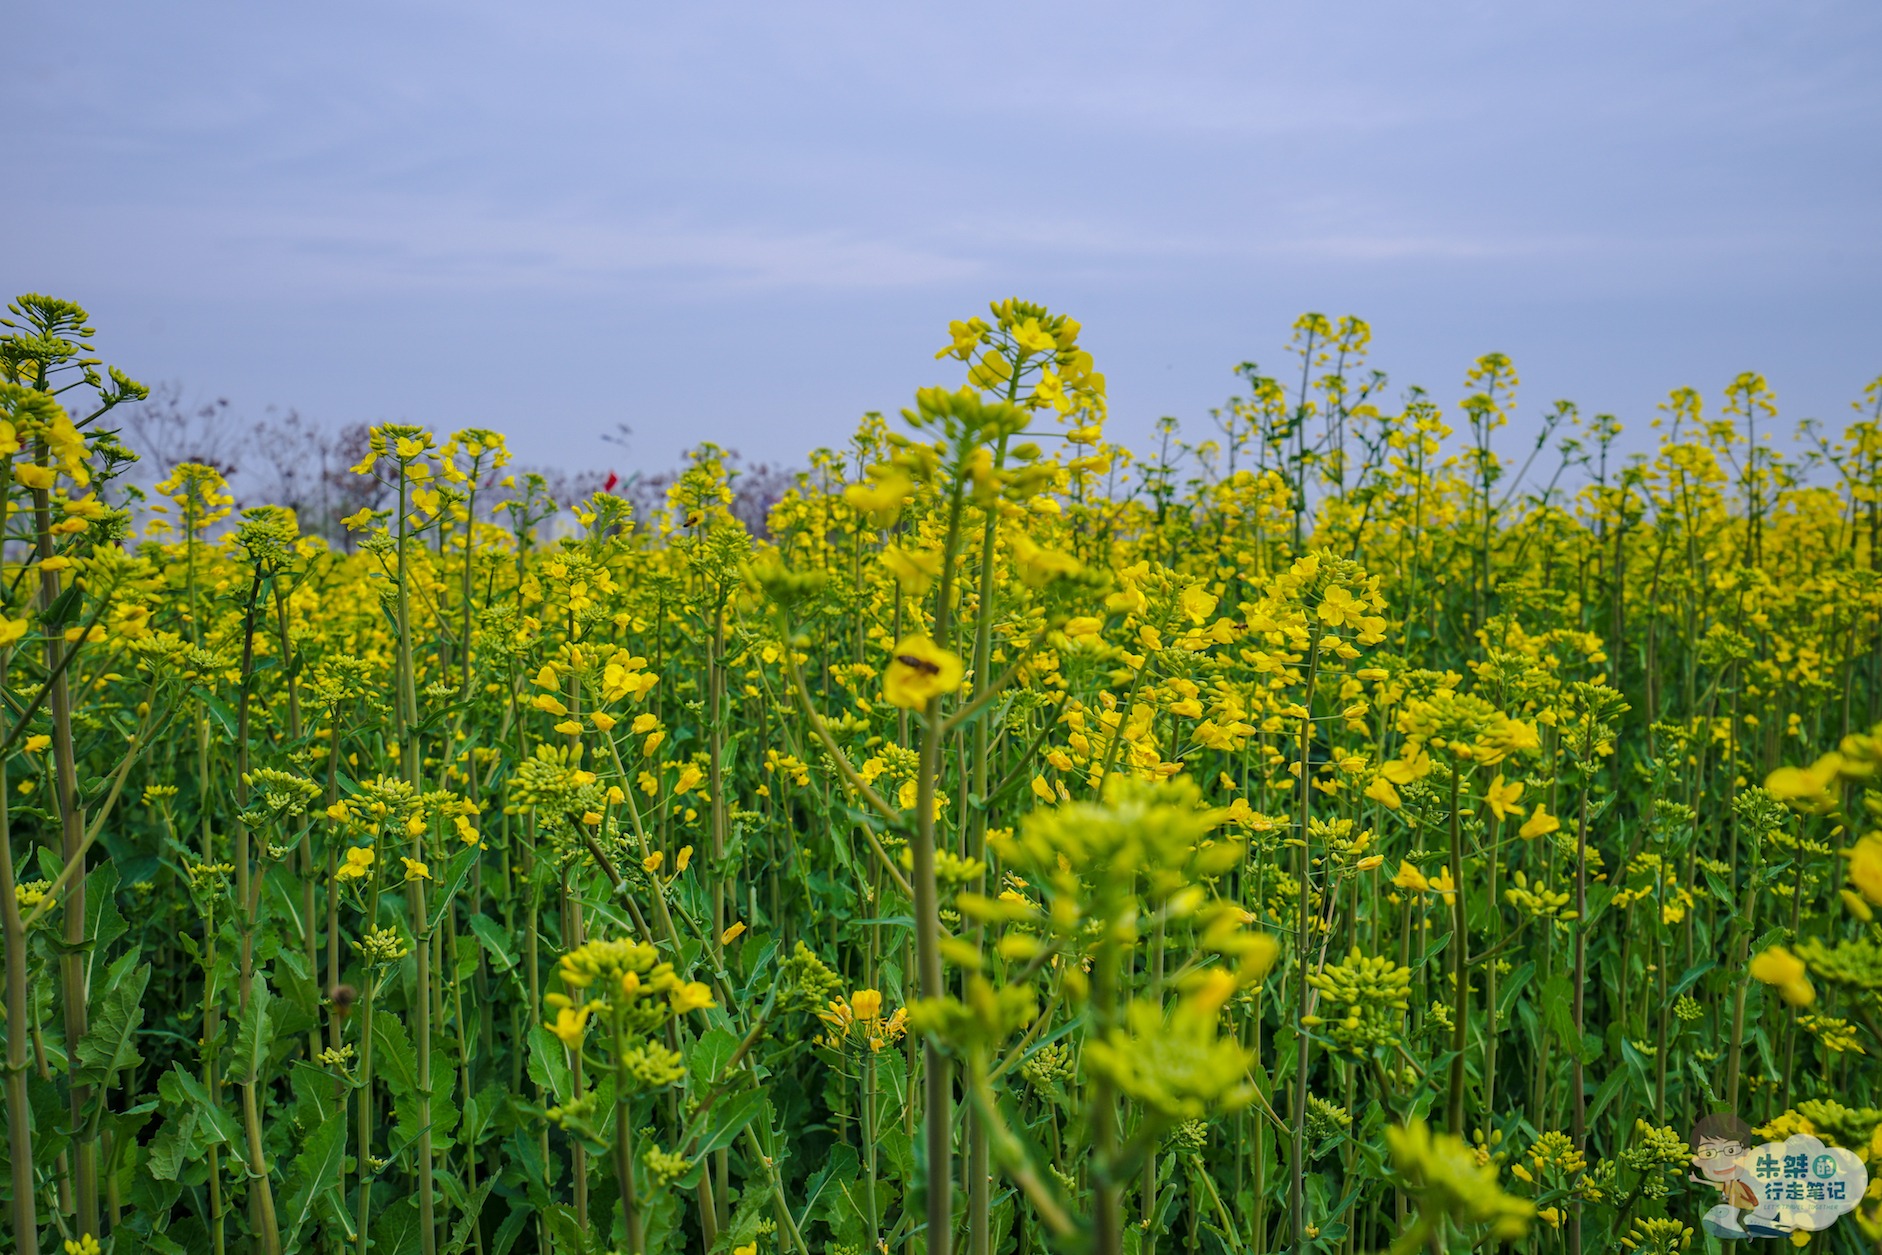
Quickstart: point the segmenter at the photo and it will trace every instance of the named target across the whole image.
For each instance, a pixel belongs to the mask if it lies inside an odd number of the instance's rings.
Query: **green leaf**
[[[205,689],[199,687],[192,690],[194,695],[202,704],[204,708],[222,728],[231,742],[237,738],[237,720],[235,715],[225,703]]]
[[[487,1085],[467,1102],[464,1120],[459,1132],[460,1141],[467,1146],[475,1146],[482,1141],[493,1117],[506,1100],[506,1090],[502,1085],[494,1082]]]
[[[1636,1093],[1642,1102],[1652,1101],[1653,1085],[1646,1057],[1636,1048],[1632,1042],[1623,1036],[1620,1043],[1620,1051],[1628,1073],[1634,1080]]]
[[[579,1223],[572,1207],[558,1203],[544,1208],[542,1214],[549,1236],[547,1249],[561,1255],[564,1251],[574,1255],[585,1255],[594,1249]]]
[[[727,1146],[760,1114],[767,1102],[767,1094],[761,1089],[753,1089],[720,1100],[708,1114],[708,1132],[691,1153],[699,1157]]]
[[[49,635],[61,629],[69,622],[78,617],[84,591],[79,583],[74,583],[63,591],[40,616],[41,626]]]
[[[739,1041],[735,1034],[722,1027],[715,1027],[700,1036],[688,1059],[688,1066],[694,1077],[702,1082],[711,1083],[718,1079],[727,1062],[736,1051]]]
[[[176,1181],[183,1166],[199,1157],[206,1148],[199,1134],[199,1112],[192,1104],[169,1116],[150,1143],[147,1164],[151,1176],[158,1180]]]
[[[461,1255],[469,1243],[474,1229],[480,1217],[489,1194],[496,1181],[495,1176],[487,1176],[465,1208],[464,1213],[450,1239],[443,1249],[444,1255]]]
[[[1579,1043],[1574,1032],[1572,1016],[1572,994],[1569,978],[1557,972],[1544,982],[1538,994],[1537,1001],[1543,1010],[1544,1020],[1552,1038],[1558,1041],[1573,1057],[1579,1051]]]
[[[143,964],[126,971],[138,954],[134,951],[113,965],[106,988],[93,1011],[89,1029],[79,1043],[74,1078],[78,1082],[103,1086],[109,1083],[114,1074],[143,1062],[134,1041],[144,1013],[142,1001],[151,973],[150,964]]]
[[[742,1245],[751,1244],[759,1235],[759,1230],[770,1209],[770,1193],[764,1189],[752,1188],[743,1191],[729,1223],[721,1233],[712,1249],[713,1255],[731,1251]]]
[[[294,1124],[305,1134],[326,1123],[344,1118],[345,1111],[336,1094],[336,1078],[325,1070],[303,1060],[296,1062],[289,1077],[294,1095]]]
[[[854,1180],[859,1175],[860,1165],[856,1151],[846,1144],[838,1143],[831,1147],[823,1166],[810,1180],[805,1188],[802,1210],[798,1218],[798,1225],[801,1230],[808,1224],[821,1196],[834,1187],[840,1189],[842,1185]]]
[[[270,1009],[273,998],[265,981],[257,974],[251,989],[248,1005],[241,1013],[232,1057],[229,1063],[228,1079],[235,1084],[251,1084],[262,1078],[272,1042],[272,1031]]]
[[[1587,1125],[1592,1128],[1600,1115],[1625,1086],[1629,1078],[1625,1068],[1612,1071],[1605,1082],[1601,1085],[1589,1107],[1586,1118]]]
[[[376,1255],[413,1255],[421,1249],[421,1228],[417,1206],[411,1197],[399,1199],[371,1223],[372,1248]]]
[[[376,1011],[373,1024],[374,1063],[375,1075],[382,1079],[395,1096],[417,1092],[416,1054],[402,1021],[394,1014],[384,1011]]]
[[[1532,960],[1519,965],[1511,974],[1506,985],[1498,990],[1498,1011],[1500,1019],[1507,1020],[1517,999],[1530,982],[1536,972],[1536,965]]]
[[[492,1242],[492,1255],[507,1255],[514,1245],[535,1211],[528,1202],[518,1201],[512,1204],[512,1209],[499,1228]]]
[[[180,1064],[176,1064],[159,1080],[160,1095],[176,1109],[187,1104],[197,1112],[199,1126],[207,1136],[202,1145],[217,1144],[240,1145],[243,1138],[242,1131],[231,1115],[214,1102],[200,1079],[184,1070]]]
[[[915,1156],[913,1140],[905,1129],[898,1127],[883,1130],[880,1139],[881,1159],[892,1167],[897,1178],[906,1182],[915,1180]]]
[[[756,991],[761,984],[769,985],[775,979],[777,956],[780,946],[778,939],[772,937],[755,957],[744,961],[743,966],[750,975],[743,988],[739,991],[738,999],[741,1004],[748,1004],[756,1001]]]
[[[470,845],[462,849],[451,861],[444,889],[432,905],[428,928],[436,929],[476,861],[480,852],[478,845]]]
[[[291,1247],[314,1212],[317,1200],[323,1192],[342,1186],[342,1170],[346,1157],[345,1120],[333,1119],[314,1127],[294,1161],[283,1219],[286,1244]]]
[[[119,872],[114,864],[105,861],[85,875],[85,944],[94,957],[101,954],[127,931],[127,926],[116,904],[115,894],[119,881]]]
[[[531,1030],[528,1069],[531,1079],[558,1104],[566,1104],[573,1096],[573,1078],[568,1062],[566,1049],[560,1041],[539,1023]]]
[[[69,1109],[64,1096],[52,1082],[41,1078],[34,1072],[28,1075],[28,1100],[34,1128],[33,1156],[36,1167],[49,1168],[65,1150],[70,1140],[67,1129]]]
[[[428,1131],[435,1150],[445,1150],[450,1144],[450,1134],[457,1128],[458,1112],[449,1092],[450,1080],[454,1074],[444,1050],[433,1049],[430,1073],[432,1088],[428,1113],[424,1110],[423,1093],[415,1078],[410,1089],[395,1094],[394,1113],[398,1137],[415,1142]]]
[[[1696,964],[1685,972],[1669,992],[1669,997],[1676,997],[1685,993],[1709,972],[1719,966],[1718,959],[1706,959]]]
[[[500,973],[509,973],[518,967],[518,957],[509,948],[499,922],[483,914],[469,917],[470,927],[490,955],[494,965]]]

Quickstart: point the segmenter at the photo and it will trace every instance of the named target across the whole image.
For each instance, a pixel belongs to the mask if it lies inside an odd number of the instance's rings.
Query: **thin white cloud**
[[[114,216],[110,235],[94,233],[70,261],[79,268],[131,266],[141,284],[172,291],[202,290],[244,273],[263,272],[278,295],[326,295],[394,290],[403,292],[600,291],[627,282],[727,290],[788,288],[826,290],[905,288],[971,279],[984,273],[984,264],[957,253],[835,229],[793,231],[755,227],[626,222],[546,213],[530,216],[459,211],[434,200],[353,204],[345,214],[246,211],[147,210],[130,230]]]

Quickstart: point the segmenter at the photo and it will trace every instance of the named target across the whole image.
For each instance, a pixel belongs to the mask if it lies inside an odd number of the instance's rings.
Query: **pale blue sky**
[[[1134,439],[1164,413],[1200,427],[1244,358],[1280,369],[1289,322],[1306,308],[1370,318],[1377,365],[1452,406],[1473,355],[1508,351],[1524,378],[1521,412],[1534,417],[1558,396],[1641,424],[1671,386],[1717,391],[1742,368],[1768,374],[1787,416],[1838,419],[1882,360],[1882,5],[1858,2],[1293,3],[861,4],[338,2],[304,5],[172,1],[25,6],[8,19],[9,192],[0,201],[0,284],[79,298],[93,310],[108,359],[255,414],[272,402],[329,422],[382,418],[506,428],[522,457],[574,466],[661,467],[701,437],[787,461],[954,373],[931,358],[948,321],[1015,293],[1076,314],[1111,385],[1114,434]],[[629,459],[596,437],[620,420],[638,433]]]

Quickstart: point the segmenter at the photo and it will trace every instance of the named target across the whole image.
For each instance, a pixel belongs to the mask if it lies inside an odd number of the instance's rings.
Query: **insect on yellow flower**
[[[964,673],[962,662],[957,656],[941,648],[925,635],[905,636],[895,647],[890,663],[884,674],[884,697],[891,704],[904,709],[923,709],[934,699],[955,692],[960,686]]]

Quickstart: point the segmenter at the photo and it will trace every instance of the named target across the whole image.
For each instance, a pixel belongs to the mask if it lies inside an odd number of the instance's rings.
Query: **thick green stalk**
[[[1572,1140],[1577,1150],[1586,1151],[1586,1092],[1583,1061],[1585,1022],[1587,871],[1589,793],[1588,764],[1583,763],[1580,786],[1577,821],[1575,881],[1575,907],[1577,914],[1572,926],[1573,960],[1571,1021],[1574,1040],[1570,1047],[1571,1063],[1570,1087]],[[1568,1234],[1570,1255],[1582,1255],[1582,1203],[1577,1198],[1570,1213]],[[1592,712],[1584,708],[1583,719],[1592,719]]]
[[[916,825],[911,851],[919,993],[926,999],[946,996],[940,953],[939,893],[936,874],[935,801],[944,735],[938,695],[926,703],[917,782]],[[926,1255],[947,1255],[952,1243],[952,1081],[950,1060],[932,1037],[923,1043],[924,1095],[923,1114],[926,1155]],[[945,647],[948,634],[950,603],[963,504],[958,484],[952,494],[935,615],[935,639]]]
[[[1732,1017],[1727,1056],[1725,1102],[1727,1110],[1736,1110],[1740,1087],[1747,1000],[1752,978],[1745,974],[1748,965],[1750,944],[1757,926],[1762,845],[1760,828],[1753,826],[1750,866],[1745,882],[1733,944],[1732,972],[1738,973],[1732,1001]]]
[[[0,923],[5,939],[7,1054],[5,1087],[8,1122],[8,1144],[12,1194],[11,1217],[18,1255],[38,1255],[38,1242],[31,1120],[26,1073],[28,1068],[27,943],[15,888],[7,780],[0,770]],[[5,659],[0,659],[0,689],[4,689],[7,668]]]
[[[642,1224],[634,1180],[633,1125],[629,1101],[633,1090],[632,1077],[621,1062],[629,1046],[624,1016],[618,1011],[615,1016],[615,1167],[620,1194],[621,1213],[628,1255],[642,1255],[644,1244]]]
[[[60,826],[62,857],[68,865],[82,858],[84,819],[78,795],[72,731],[71,699],[64,662],[65,643],[59,631],[45,634],[46,667],[49,674],[55,797]],[[89,964],[91,956],[85,945],[86,909],[85,883],[82,866],[65,896],[64,929],[65,952],[60,956],[61,998],[67,1052],[74,1052],[88,1029]],[[74,1225],[80,1234],[100,1233],[97,1143],[81,1137],[74,1145],[75,1212]],[[49,490],[33,489],[41,613],[47,613],[62,593],[58,572],[42,565],[54,555]],[[70,1116],[73,1129],[84,1128],[93,1096],[91,1086],[75,1083],[69,1086]],[[50,467],[50,455],[43,439],[34,443],[35,464]]]
[[[236,795],[237,817],[234,827],[240,945],[238,975],[240,1008],[245,1012],[251,1000],[254,981],[254,941],[265,873],[265,860],[251,870],[251,835],[246,820],[241,817],[247,811],[250,727],[257,611],[263,578],[260,567],[255,568],[245,606],[242,662],[236,738]],[[255,1091],[262,1078],[251,1076],[240,1084],[243,1122],[253,1194],[254,1222],[264,1255],[279,1255],[281,1243],[260,1126],[260,1113]]]
[[[1307,981],[1311,935],[1310,901],[1312,860],[1309,833],[1313,767],[1310,756],[1313,736],[1312,708],[1320,655],[1321,630],[1316,624],[1310,639],[1300,738],[1298,821],[1298,873],[1296,913],[1297,1009],[1296,1033],[1297,1045],[1290,1133],[1292,1138],[1289,1192],[1289,1204],[1295,1251],[1308,1251],[1308,1221],[1305,1195],[1306,1159],[1306,1119],[1311,1043],[1305,1019],[1311,1012],[1312,989]]]
[[[1140,1177],[1140,1255],[1155,1255],[1157,1234],[1155,1227],[1159,1201],[1159,1192],[1157,1175],[1158,1157],[1153,1146],[1145,1155]],[[1155,926],[1148,973],[1153,997],[1161,997],[1165,971],[1166,921],[1160,913]]]
[[[1498,985],[1497,955],[1501,942],[1502,915],[1498,907],[1498,885],[1501,851],[1501,821],[1492,813],[1490,820],[1494,833],[1490,844],[1487,899],[1490,911],[1490,937],[1485,951],[1490,956],[1484,963],[1485,996],[1484,1001],[1486,1022],[1484,1036],[1482,1109],[1489,1118],[1494,1118],[1496,1111],[1495,1101],[1497,1053]],[[1460,881],[1458,897],[1463,895]]]
[[[1468,927],[1459,800],[1463,767],[1455,761],[1452,766],[1449,833],[1449,868],[1454,888],[1451,897],[1452,931],[1450,946],[1452,953],[1452,1057],[1449,1072],[1447,1099],[1447,1130],[1458,1136],[1464,1136],[1467,1037],[1469,1008]]]
[[[990,1138],[982,1115],[970,1109],[967,1122],[968,1154],[968,1230],[970,1255],[991,1255]],[[997,508],[987,508],[981,544],[970,703],[980,698],[992,681],[990,673],[994,589],[994,560],[999,518]],[[971,791],[980,801],[966,810],[966,857],[979,863],[984,869],[969,888],[976,893],[986,892],[985,845],[990,748],[990,719],[983,717],[975,720],[972,731]],[[995,455],[996,469],[1003,465],[1006,440],[1002,437]],[[1018,383],[1016,371],[1009,389],[1009,402]]]
[[[361,1006],[359,1061],[357,1157],[358,1195],[356,1206],[357,1255],[368,1255],[371,1192],[375,1175],[371,1166],[371,1153],[373,1122],[372,1084],[373,1080],[373,1020],[379,975],[369,966],[365,974],[365,985]]]
[[[303,819],[300,826],[297,867],[301,878],[301,930],[305,963],[310,974],[319,972],[319,933],[316,927],[316,878],[311,823]],[[288,743],[298,748],[302,733],[297,667],[292,651],[288,605],[281,575],[278,571],[272,584],[276,630],[288,701]],[[320,1030],[317,1021],[308,1031],[308,1059],[317,1058],[320,1048]]]
[[[1097,1075],[1091,1080],[1091,1148],[1093,1167],[1093,1249],[1096,1255],[1120,1255],[1122,1248],[1122,1183],[1116,1176],[1120,1137],[1119,1116],[1114,1085],[1107,1076]],[[1091,987],[1092,1032],[1095,1037],[1106,1033],[1117,1020],[1119,972],[1120,964],[1117,941],[1110,933],[1118,926],[1115,920],[1103,920],[1106,933],[1096,954]]]
[[[925,713],[927,725],[921,752],[918,782],[916,835],[911,846],[919,989],[923,998],[943,998],[945,991],[939,947],[939,898],[936,874],[934,805],[941,746],[939,698],[929,700]],[[924,1042],[924,1131],[926,1151],[927,1255],[946,1255],[951,1243],[952,1131],[952,1085],[950,1061],[932,1037]]]
[[[431,1046],[433,1000],[430,931],[427,925],[423,879],[408,876],[406,880],[413,917],[416,986],[414,998],[416,1068],[420,1127],[426,1130],[418,1144],[418,1197],[421,1255],[435,1255],[436,1235],[434,1154],[432,1133]],[[412,635],[411,602],[407,563],[409,532],[407,468],[401,463],[398,490],[399,530],[396,560],[397,669],[399,725],[398,735],[403,773],[415,791],[422,791],[422,756],[414,729],[418,719]],[[424,833],[413,836],[413,859],[425,862]]]
[[[880,1216],[877,1191],[877,1132],[876,1123],[877,1101],[877,1077],[875,1056],[873,1050],[863,1060],[861,1127],[864,1175],[863,1194],[867,1249],[876,1251],[880,1236]]]

